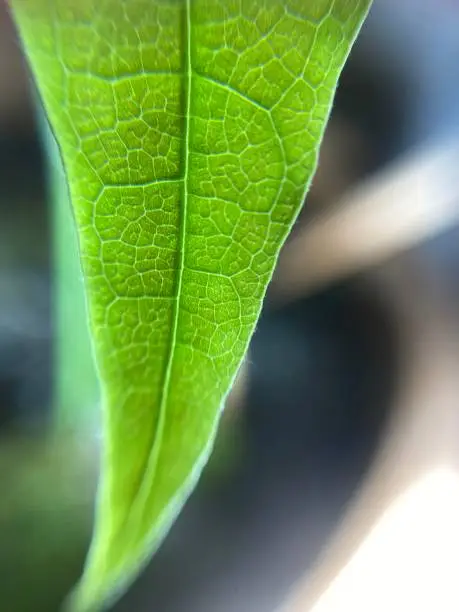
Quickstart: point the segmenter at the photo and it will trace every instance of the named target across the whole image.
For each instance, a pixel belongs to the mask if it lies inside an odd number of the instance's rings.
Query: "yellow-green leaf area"
[[[220,410],[247,349],[281,247],[299,211],[316,164],[319,147],[339,74],[372,0],[11,0],[13,13],[50,122],[61,151],[77,225],[93,343],[102,392],[104,452],[95,533],[86,569],[72,606],[79,611],[96,610],[126,587],[160,542],[193,487],[210,451]]]

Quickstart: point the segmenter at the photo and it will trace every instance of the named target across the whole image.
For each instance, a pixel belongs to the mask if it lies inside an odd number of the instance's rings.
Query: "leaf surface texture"
[[[77,226],[93,342],[102,391],[104,422],[104,452],[94,539],[74,605],[76,610],[95,610],[126,587],[160,542],[191,491],[210,452],[219,412],[247,349],[280,248],[302,204],[317,161],[318,150],[340,72],[371,1],[364,0],[11,0],[14,16],[51,125],[62,153]]]

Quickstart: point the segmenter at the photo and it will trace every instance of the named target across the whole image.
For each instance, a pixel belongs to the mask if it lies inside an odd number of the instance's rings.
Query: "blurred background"
[[[245,368],[226,412],[216,452],[200,484],[162,548],[129,594],[113,609],[117,612],[156,610],[163,612],[271,612],[279,606],[295,583],[315,565],[372,462],[403,383],[403,337],[393,304],[400,292],[404,298],[414,274],[420,291],[438,292],[438,299],[449,312],[459,311],[459,179],[437,160],[443,153],[451,164],[450,146],[459,130],[459,4],[453,0],[377,0],[342,76],[331,119],[322,148],[320,166],[303,211],[283,255],[251,347]],[[53,612],[79,573],[89,533],[95,472],[93,444],[82,442],[76,451],[71,445],[43,454],[41,444],[51,426],[52,369],[55,350],[52,220],[44,159],[28,75],[4,3],[0,3],[0,492],[0,608],[6,612]],[[390,223],[378,224],[378,211],[390,204]],[[396,271],[398,282],[381,282],[386,270]],[[395,181],[402,180],[404,190],[383,191]],[[342,228],[349,228],[346,243],[339,239]],[[437,153],[425,170],[432,146]],[[362,210],[352,212],[357,200]],[[368,218],[368,225],[353,222]]]

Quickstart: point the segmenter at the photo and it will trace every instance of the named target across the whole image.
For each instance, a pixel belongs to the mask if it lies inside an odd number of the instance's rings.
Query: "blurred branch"
[[[274,303],[282,303],[295,300],[336,281],[379,263],[438,233],[459,222],[459,138],[448,142],[430,144],[422,149],[411,152],[349,193],[330,210],[309,223],[284,249],[271,287],[271,298]]]
[[[313,574],[306,576],[285,608],[285,612],[338,612],[349,609],[356,610],[458,610],[459,600],[450,569],[457,566],[457,548],[459,540],[456,517],[459,507],[459,454],[457,449],[459,378],[459,353],[455,337],[458,321],[432,277],[408,254],[378,269],[372,277],[375,288],[391,301],[393,317],[398,326],[399,344],[402,353],[399,391],[391,423],[371,471]],[[345,197],[333,211],[310,224],[285,248],[274,284],[273,301],[280,303],[299,298],[332,282],[387,260],[459,222],[459,140],[454,140],[411,153]]]
[[[446,297],[440,293],[434,279],[428,277],[408,256],[377,273],[378,288],[392,303],[392,313],[399,329],[401,359],[400,386],[391,421],[375,462],[342,523],[312,575],[306,576],[283,612],[332,612],[374,610],[436,610],[447,612],[459,609],[459,592],[455,575],[459,542],[457,515],[459,511],[459,452],[457,442],[459,427],[457,400],[459,393],[459,348],[457,344],[457,315],[449,311]]]

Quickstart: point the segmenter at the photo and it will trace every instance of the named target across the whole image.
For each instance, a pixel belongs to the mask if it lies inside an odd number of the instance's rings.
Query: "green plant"
[[[62,156],[76,224],[85,283],[90,333],[101,388],[104,442],[103,462],[94,536],[85,572],[69,606],[75,611],[97,610],[124,590],[162,540],[196,482],[210,452],[221,409],[247,349],[280,248],[294,223],[317,163],[317,155],[339,74],[372,0],[72,0],[10,0],[12,11],[48,118]],[[62,354],[68,354],[71,331],[68,324],[61,327]],[[62,402],[73,412],[81,401],[75,380],[72,402]],[[57,208],[67,199],[55,192]]]

